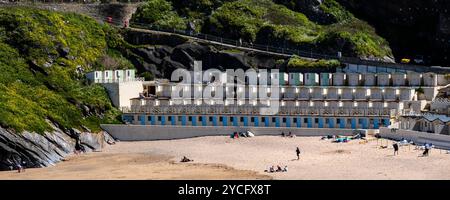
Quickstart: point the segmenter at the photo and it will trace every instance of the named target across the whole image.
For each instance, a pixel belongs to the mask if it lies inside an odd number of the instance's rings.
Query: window
[[[288,119],[284,118],[282,119],[283,123],[286,123],[288,121],[286,120]]]
[[[219,117],[219,121],[222,122],[223,121],[223,117]]]
[[[294,118],[293,121],[295,123],[297,123],[297,118]]]
[[[203,116],[199,116],[198,120],[199,118],[199,121],[203,121]]]
[[[188,121],[192,121],[192,116],[189,116],[188,119]]]
[[[172,121],[172,116],[168,116],[168,120],[171,121]]]
[[[363,119],[358,119],[358,121],[360,124],[363,123]]]
[[[326,117],[325,123],[329,124],[327,123],[329,123],[329,119],[327,118]]]
[[[276,118],[274,116],[272,119],[272,122],[276,122]]]
[[[336,119],[336,123],[339,124],[341,123],[341,119]]]
[[[209,119],[210,123],[211,122],[213,121],[213,117],[210,116]]]
[[[148,116],[148,121],[151,121],[151,116]],[[140,118],[140,117],[139,117]],[[139,120],[140,120],[140,119]]]
[[[314,119],[314,120],[316,124],[319,123],[319,119],[317,118]]]
[[[255,121],[255,117],[251,117],[251,122],[254,122]]]
[[[129,78],[130,74],[130,71],[127,71],[127,75]]]
[[[178,121],[182,121],[182,116],[178,116]]]
[[[233,121],[233,117],[228,118],[231,120],[229,121]]]
[[[162,116],[158,116],[158,121],[162,121]]]
[[[304,118],[304,123],[307,123],[308,121],[308,119],[306,118]]]
[[[240,122],[244,122],[244,117],[240,117]]]

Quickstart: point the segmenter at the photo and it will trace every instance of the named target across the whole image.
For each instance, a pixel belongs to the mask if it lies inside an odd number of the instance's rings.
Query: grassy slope
[[[99,123],[114,123],[118,122],[116,118],[120,113],[117,109],[113,108],[104,88],[98,85],[85,85],[84,73],[77,73],[77,69],[82,69],[86,72],[91,70],[95,67],[102,67],[101,57],[114,57],[107,49],[111,42],[106,40],[115,32],[108,27],[100,25],[90,18],[74,14],[67,14],[24,8],[0,8],[0,126],[10,128],[19,132],[26,130],[41,133],[52,129],[46,121],[50,120],[63,128],[79,128],[83,125],[94,131],[99,131]],[[89,108],[89,112],[80,108]],[[125,63],[125,67],[130,67]]]
[[[333,16],[337,22],[329,25],[320,25],[311,21],[303,14],[292,10],[282,5],[277,4],[270,0],[178,0],[148,0],[148,4],[139,9],[133,19],[140,22],[151,23],[167,28],[171,27],[184,28],[187,22],[194,22],[197,31],[235,39],[240,38],[257,43],[291,47],[301,47],[312,48],[323,53],[333,54],[337,51],[342,51],[345,55],[372,58],[382,58],[386,56],[393,56],[387,42],[376,34],[374,29],[366,23],[356,18],[333,0],[324,0],[320,7],[323,12]],[[165,11],[161,13],[170,13],[169,17],[164,18],[149,14],[154,10]],[[165,7],[158,7],[161,3]]]

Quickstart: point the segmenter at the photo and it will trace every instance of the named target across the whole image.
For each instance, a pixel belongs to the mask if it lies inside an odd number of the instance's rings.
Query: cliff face
[[[396,59],[398,60],[405,57],[410,58],[421,57],[417,55],[423,55],[426,62],[433,65],[450,66],[450,1],[444,0],[379,0],[375,1],[369,0],[336,0],[342,5],[352,12],[357,17],[363,19],[376,28],[378,34],[388,41]]]
[[[112,141],[113,139],[104,132],[101,134],[94,134],[87,132],[81,132],[75,129],[64,131],[55,126],[53,131],[40,134],[26,131],[18,134],[11,130],[0,127],[0,170],[8,170],[17,169],[17,165],[19,164],[26,168],[51,166],[60,161],[66,156],[74,152],[76,140],[80,140],[82,148],[87,152],[98,150],[102,148],[104,142]]]
[[[80,133],[81,141],[92,149],[97,149],[99,142],[94,141],[90,142],[83,139],[97,137],[95,133],[100,133],[100,123],[120,123],[120,111],[113,107],[107,93],[104,88],[98,85],[86,85],[85,72],[105,67],[105,60],[120,62],[121,58],[115,54],[115,47],[120,46],[120,41],[115,31],[109,27],[100,25],[94,20],[85,16],[69,13],[52,12],[28,8],[17,8],[0,7],[0,169],[7,169],[25,160],[28,167],[48,166],[61,159],[68,153],[72,153],[76,129],[81,130],[85,133]]]

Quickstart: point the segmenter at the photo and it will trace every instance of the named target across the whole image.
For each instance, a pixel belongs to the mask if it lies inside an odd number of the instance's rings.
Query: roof
[[[441,115],[429,114],[425,114],[427,115],[423,115],[423,118],[431,122],[432,121],[439,120],[446,123],[449,122],[450,122],[450,117],[445,115]]]

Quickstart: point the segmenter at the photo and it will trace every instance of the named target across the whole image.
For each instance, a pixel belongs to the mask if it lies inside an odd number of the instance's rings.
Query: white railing
[[[141,82],[145,81],[145,78],[141,77],[135,77],[137,78],[133,78],[117,79],[96,79],[95,78],[94,83],[115,83],[132,82],[137,81]]]
[[[162,106],[140,105],[133,105],[130,107],[121,108],[123,113],[137,113],[160,114],[253,114],[258,115],[264,106],[234,106],[212,105],[180,105]],[[325,108],[307,108],[295,106],[280,106],[277,115],[306,115],[329,116],[394,116],[399,113],[393,109],[365,109]]]

